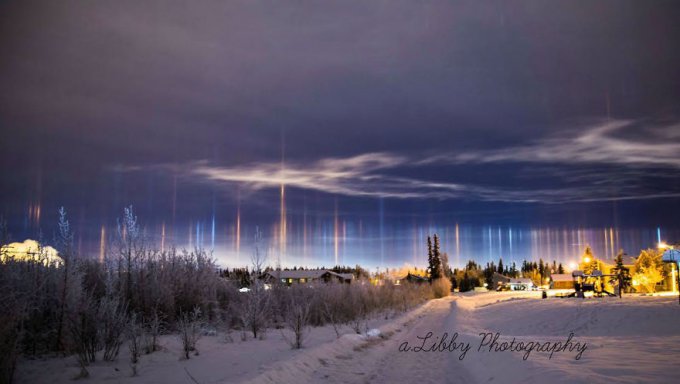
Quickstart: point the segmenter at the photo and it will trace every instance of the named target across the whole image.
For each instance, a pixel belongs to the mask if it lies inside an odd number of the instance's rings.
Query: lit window
[[[304,278],[300,278],[300,283],[306,283],[306,279]]]

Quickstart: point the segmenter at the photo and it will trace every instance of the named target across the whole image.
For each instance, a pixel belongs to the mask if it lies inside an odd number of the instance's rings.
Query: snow
[[[200,383],[270,383],[293,382],[363,383],[404,382],[433,383],[541,382],[574,383],[582,382],[655,383],[680,382],[680,374],[676,367],[680,352],[680,308],[676,297],[652,296],[625,296],[621,298],[556,298],[551,290],[548,299],[541,299],[541,292],[519,292],[466,293],[431,301],[407,313],[388,319],[382,317],[370,320],[367,335],[353,334],[347,326],[338,340],[330,327],[313,328],[305,348],[292,351],[278,330],[269,330],[266,339],[241,341],[239,332],[232,333],[233,343],[224,342],[224,335],[202,338],[197,345],[201,355],[180,361],[180,346],[173,336],[163,337],[164,351],[142,356],[138,377],[131,377],[125,347],[117,363],[98,363],[88,369],[92,376],[82,382],[156,383],[192,383],[190,376]],[[479,350],[480,332],[500,333],[499,341],[548,342],[564,341],[573,332],[573,342],[587,343],[580,360],[575,359],[576,351],[565,351],[548,358],[548,353],[533,351],[525,361],[521,352]],[[21,361],[17,377],[18,383],[71,383],[78,370],[73,358],[52,358],[47,360]],[[430,331],[435,339],[447,331],[449,338],[457,332],[457,343],[468,343],[471,347],[460,360],[462,349],[440,352],[399,352],[401,344],[418,345]]]

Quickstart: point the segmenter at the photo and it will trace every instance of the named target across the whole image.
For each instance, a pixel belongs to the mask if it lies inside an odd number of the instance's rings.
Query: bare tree
[[[121,304],[119,298],[107,296],[100,299],[98,314],[98,322],[99,336],[104,350],[103,361],[114,361],[117,357],[122,344],[127,322],[127,305]]]
[[[149,354],[159,350],[158,340],[160,336],[164,329],[164,325],[165,323],[162,316],[156,308],[150,316],[144,323],[143,342],[144,350],[146,354]]]
[[[282,331],[282,333],[293,349],[300,349],[309,330],[310,309],[311,301],[311,297],[307,297],[302,290],[307,290],[307,288],[303,288],[299,289],[294,289],[292,295],[291,299],[288,305],[285,317],[287,327],[293,334],[293,338],[289,339]]]
[[[55,350],[63,350],[63,344],[62,337],[65,311],[66,307],[67,292],[69,291],[69,285],[73,280],[69,278],[75,267],[74,262],[75,262],[73,242],[73,235],[64,207],[60,207],[59,212],[59,219],[58,226],[59,230],[56,241],[60,256],[63,261],[63,267],[60,272],[63,274],[62,281],[62,285],[59,300],[59,309],[57,321],[57,332]]]
[[[133,312],[130,316],[127,326],[126,332],[128,340],[128,345],[130,353],[130,365],[131,363],[132,376],[137,376],[137,365],[139,361],[140,354],[142,345],[141,344],[144,330],[141,324],[137,319],[137,313]]]
[[[197,307],[190,312],[182,312],[177,320],[177,324],[179,332],[179,337],[183,347],[183,355],[185,359],[189,359],[190,353],[193,351],[197,355],[196,345],[201,336],[201,310]]]
[[[262,272],[262,268],[266,260],[266,254],[263,249],[262,240],[262,235],[258,227],[256,229],[254,243],[254,250],[251,259],[253,270],[250,287],[250,291],[246,293],[238,309],[239,315],[242,322],[242,326],[252,332],[254,338],[262,335],[262,331],[266,328],[268,318],[270,311],[270,296],[266,291],[264,283],[260,279]]]
[[[343,323],[343,317],[340,312],[342,309],[340,305],[341,297],[342,297],[341,286],[337,284],[329,284],[329,285],[322,287],[321,291],[323,294],[321,300],[321,308],[323,320],[331,324],[336,334],[336,338],[340,338],[340,328]],[[317,287],[317,289],[321,287]]]
[[[131,305],[133,300],[133,270],[138,260],[139,256],[144,253],[144,243],[141,229],[138,224],[137,219],[133,212],[132,206],[125,208],[123,217],[118,223],[118,275],[119,285],[122,281],[122,291],[124,300]]]

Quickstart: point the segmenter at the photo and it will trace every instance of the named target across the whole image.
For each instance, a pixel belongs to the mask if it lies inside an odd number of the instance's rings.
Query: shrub
[[[435,298],[440,298],[445,297],[450,295],[451,289],[451,283],[449,279],[445,278],[440,278],[433,281],[431,285]]]

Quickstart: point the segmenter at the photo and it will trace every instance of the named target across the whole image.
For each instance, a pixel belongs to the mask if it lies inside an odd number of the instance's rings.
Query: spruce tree
[[[442,277],[442,264],[441,259],[439,239],[435,233],[434,238],[434,246],[428,236],[429,257],[430,280],[432,281]]]
[[[498,269],[499,270],[497,270],[499,274],[503,274],[504,272],[504,268],[502,258],[499,259]]]
[[[620,284],[620,292],[625,291],[630,285],[632,279],[630,273],[629,268],[625,267],[623,263],[623,258],[624,252],[620,249],[615,259],[615,266],[612,270],[612,274],[617,275],[618,280]]]
[[[427,271],[430,276],[430,281],[432,280],[433,272],[433,257],[432,240],[430,236],[427,237],[428,257],[428,267]]]

